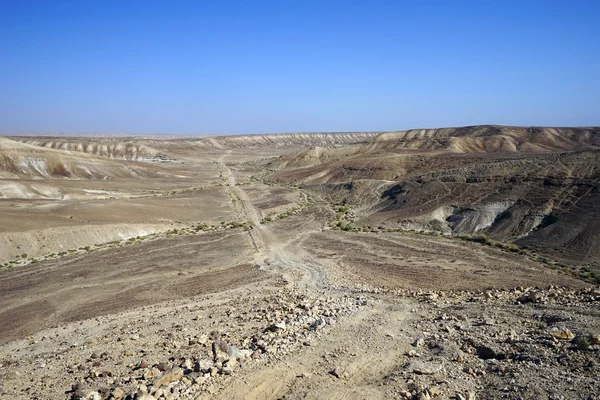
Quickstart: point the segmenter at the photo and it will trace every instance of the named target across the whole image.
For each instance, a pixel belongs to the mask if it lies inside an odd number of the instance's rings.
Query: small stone
[[[197,343],[203,345],[207,343],[209,339],[208,335],[204,334],[196,337],[196,339]]]
[[[212,343],[212,348],[213,358],[215,362],[225,360],[229,358],[230,345],[227,343],[223,341],[216,341]]]
[[[243,350],[239,350],[240,359],[246,359],[251,357],[252,351],[247,349],[241,349]]]
[[[201,385],[205,383],[210,378],[206,376],[199,376],[194,379],[194,383],[198,385]]]
[[[227,350],[227,357],[230,361],[231,360],[233,359],[238,360],[242,358],[240,351],[237,347],[233,345],[229,345],[228,349]]]
[[[170,371],[160,376],[153,381],[153,386],[156,387],[164,386],[176,381],[180,380],[183,376],[183,371],[180,367],[175,367]]]
[[[233,368],[233,366],[230,366],[229,364],[225,366],[221,369],[222,374],[227,375],[232,375],[234,371]]]
[[[147,394],[148,394],[148,389],[146,385],[141,384],[139,385],[138,386],[137,395],[140,396]]]
[[[486,360],[494,359],[501,360],[506,358],[506,356],[501,349],[494,346],[482,345],[476,345],[476,353],[479,358]]]
[[[422,338],[417,338],[412,344],[413,347],[419,347],[424,346],[425,342],[426,341]]]
[[[441,390],[438,386],[434,386],[427,389],[428,394],[432,397],[436,397],[441,395]]]
[[[146,370],[143,375],[143,378],[147,380],[154,378],[160,375],[161,373],[161,372],[158,368],[154,367],[153,368]]]
[[[518,298],[517,301],[521,303],[527,303],[531,302],[534,303],[538,303],[542,301],[542,297],[541,294],[535,291],[531,291],[525,293]]]
[[[227,360],[224,363],[227,367],[232,368],[236,365],[238,364],[238,362],[236,358],[231,358]]]
[[[160,363],[155,366],[157,367],[159,371],[163,372],[171,370],[171,366],[167,363],[163,362]]]
[[[112,398],[115,400],[121,400],[124,396],[125,398],[125,393],[120,387],[116,387],[112,392]]]
[[[414,373],[421,375],[432,375],[440,371],[441,370],[441,366],[439,365],[435,365],[431,363],[420,362],[418,361],[413,361],[412,365],[412,369]]]
[[[101,394],[97,391],[88,391],[83,393],[79,392],[73,393],[73,399],[94,400],[102,400],[102,398]]]
[[[418,398],[418,400],[431,400],[431,396],[426,390],[422,392]]]
[[[569,329],[565,328],[557,327],[552,327],[548,332],[550,335],[557,339],[562,340],[572,340],[575,336]]]
[[[286,328],[286,323],[284,322],[279,322],[270,326],[267,330],[269,330],[273,332],[284,331]]]
[[[343,369],[339,367],[337,367],[330,371],[329,370],[329,374],[339,379],[346,379],[348,375],[346,371]]]
[[[194,372],[203,373],[205,373],[210,372],[211,367],[213,366],[213,362],[211,360],[205,359],[201,359],[203,360],[197,360],[195,363],[193,368]]]
[[[89,390],[85,384],[81,382],[77,383],[72,385],[72,398],[75,399],[86,398],[87,394],[86,390]]]

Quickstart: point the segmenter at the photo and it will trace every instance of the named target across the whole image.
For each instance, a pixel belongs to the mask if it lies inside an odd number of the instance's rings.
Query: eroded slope
[[[599,128],[530,128],[478,126],[474,127],[386,132],[364,142],[336,148],[313,147],[279,157],[270,164],[279,170],[273,175],[272,180],[299,183],[326,196],[333,202],[344,202],[354,206],[356,214],[355,224],[359,226],[371,225],[459,234],[486,233],[500,241],[514,241],[519,245],[574,262],[595,263],[600,260],[600,251],[596,245],[600,237],[600,219],[598,191],[600,187]]]

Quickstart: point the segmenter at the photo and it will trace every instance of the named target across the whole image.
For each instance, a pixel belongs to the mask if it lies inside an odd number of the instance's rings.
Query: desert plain
[[[0,398],[13,399],[437,399],[597,399],[600,392],[600,128],[472,127],[385,132],[307,133],[181,138],[90,136],[9,136],[0,138]]]

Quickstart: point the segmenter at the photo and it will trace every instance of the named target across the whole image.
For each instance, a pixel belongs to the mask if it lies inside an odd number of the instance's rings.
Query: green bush
[[[200,224],[196,225],[194,229],[197,231],[201,231],[200,230],[204,231],[209,229],[208,225],[204,224]]]

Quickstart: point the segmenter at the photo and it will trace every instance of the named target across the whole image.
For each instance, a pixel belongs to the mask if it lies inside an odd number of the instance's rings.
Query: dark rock
[[[159,371],[163,372],[168,371],[169,371],[173,368],[167,363],[162,362],[160,363],[159,363],[155,366],[157,367]]]

